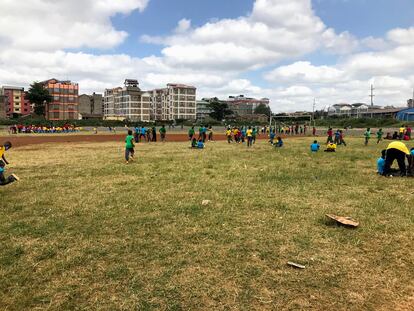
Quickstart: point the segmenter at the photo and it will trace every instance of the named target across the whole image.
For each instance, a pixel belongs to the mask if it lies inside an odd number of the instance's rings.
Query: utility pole
[[[375,98],[374,91],[375,89],[372,83],[371,86],[371,96],[370,94],[371,102],[371,120],[373,117],[373,111],[372,111],[374,104],[374,96]]]
[[[374,91],[375,89],[373,85],[371,85],[371,95],[369,96],[371,99],[371,109],[374,105],[374,96],[375,98]]]
[[[414,108],[414,87],[413,89],[413,94],[411,103],[411,107],[408,108]]]
[[[312,117],[313,125],[315,124],[315,112],[316,102],[316,98],[314,98],[313,105]]]

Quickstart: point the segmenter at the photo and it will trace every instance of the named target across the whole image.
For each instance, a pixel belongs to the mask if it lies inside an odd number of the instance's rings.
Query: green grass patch
[[[128,166],[123,163],[123,143],[70,144],[29,146],[10,150],[7,158],[13,163],[7,170],[21,176],[22,182],[0,188],[0,305],[7,310],[45,309],[50,310],[94,309],[101,310],[321,310],[408,310],[413,303],[414,281],[414,224],[412,179],[385,178],[376,175],[376,160],[385,144],[363,147],[363,139],[349,138],[349,147],[339,147],[336,154],[319,153],[311,155],[309,148],[312,138],[286,139],[284,148],[278,151],[261,140],[253,148],[221,142],[209,143],[204,151],[190,150],[187,143],[141,144],[136,147],[136,161]],[[326,213],[351,216],[361,222],[360,228],[353,230],[337,226],[325,218]],[[286,265],[289,260],[306,265],[306,270],[295,270]],[[202,200],[211,200],[210,204],[202,206]]]

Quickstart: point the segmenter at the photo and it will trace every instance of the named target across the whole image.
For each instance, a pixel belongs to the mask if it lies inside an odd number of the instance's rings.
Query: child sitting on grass
[[[191,147],[189,148],[197,148],[198,144],[197,139],[194,137],[191,142]]]
[[[20,180],[15,174],[11,174],[9,177],[5,178],[4,173],[6,164],[9,164],[5,157],[5,152],[11,148],[12,146],[11,142],[8,142],[4,143],[0,148],[0,186],[2,186],[6,185],[15,181],[19,181]]]
[[[329,144],[328,142],[327,149],[326,148],[325,152],[336,152],[337,145],[332,142],[330,142]]]
[[[381,152],[381,156],[377,161],[377,170],[379,175],[383,175],[384,171],[385,163],[386,154],[386,150],[382,150]]]
[[[320,146],[318,142],[317,141],[316,139],[313,143],[310,148],[311,148],[311,152],[318,152],[320,148]]]
[[[4,174],[5,170],[5,163],[2,161],[0,161],[0,186],[3,186],[9,184],[13,182],[21,180],[14,174],[12,174],[6,178],[5,178]]]
[[[198,142],[197,147],[197,149],[204,149],[204,143],[202,139],[201,138]]]
[[[279,135],[279,137],[277,137],[276,142],[274,145],[276,148],[280,148],[283,147],[283,143],[284,144],[282,139]]]

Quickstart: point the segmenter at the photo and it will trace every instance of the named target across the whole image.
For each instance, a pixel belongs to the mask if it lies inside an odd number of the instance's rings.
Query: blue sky
[[[307,109],[315,97],[320,108],[340,102],[367,102],[370,84],[376,84],[376,103],[383,105],[403,105],[412,92],[414,82],[414,0],[217,0],[70,0],[49,2],[44,0],[8,1],[3,4],[0,19],[0,84],[28,85],[32,81],[55,77],[78,81],[82,92],[103,92],[105,88],[119,86],[125,78],[137,78],[144,89],[160,87],[169,82],[192,84],[198,88],[198,97],[218,96],[223,97],[239,94],[270,98],[273,111],[291,111]]]

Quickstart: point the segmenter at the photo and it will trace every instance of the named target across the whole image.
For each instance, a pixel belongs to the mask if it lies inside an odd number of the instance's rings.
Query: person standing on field
[[[327,132],[327,137],[328,135],[327,139],[327,143],[331,143],[329,142],[333,143],[333,137],[332,139],[333,135],[333,131],[332,128],[329,128]]]
[[[384,134],[382,129],[378,129],[380,130],[376,133],[377,137],[377,144],[379,144],[382,140],[382,138],[383,134]]]
[[[212,142],[214,138],[213,137],[213,131],[212,126],[209,126],[208,129],[208,139],[209,143],[211,140]]]
[[[125,146],[125,156],[126,164],[129,164],[130,159],[132,162],[134,159],[134,138],[133,134],[131,130],[128,130],[128,134],[125,140],[126,145]]]
[[[251,127],[250,125],[246,132],[247,140],[247,146],[250,147],[252,146],[253,142],[253,131]]]
[[[344,135],[342,130],[339,130],[339,144],[342,145],[347,146],[347,145],[344,139]]]
[[[404,136],[405,128],[404,124],[401,128],[400,126],[399,133],[399,139],[402,140]]]
[[[166,130],[165,125],[162,125],[162,126],[159,131],[160,133],[161,141],[164,142],[165,142],[166,138]]]
[[[195,130],[193,125],[189,130],[188,133],[189,139],[191,142],[195,134]]]
[[[252,141],[254,145],[256,143],[256,139],[258,132],[256,127],[253,127],[252,132]]]
[[[365,133],[364,132],[365,142],[365,146],[367,146],[371,137],[371,129],[369,128],[368,127]]]
[[[228,127],[228,129],[226,131],[227,142],[230,144],[233,140],[232,137],[232,131],[230,127]]]
[[[152,140],[153,142],[157,142],[157,133],[156,128],[154,125],[152,128]]]

